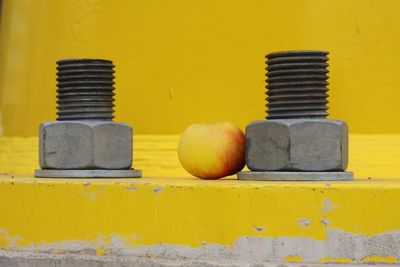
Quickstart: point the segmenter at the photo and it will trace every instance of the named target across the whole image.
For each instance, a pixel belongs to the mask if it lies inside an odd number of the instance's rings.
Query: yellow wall
[[[319,0],[253,1],[222,1],[206,0],[196,1],[174,0],[125,1],[95,0],[3,0],[0,39],[0,103],[3,131],[6,135],[36,135],[39,122],[46,120],[55,120],[55,61],[60,58],[79,57],[98,57],[111,59],[117,64],[117,120],[131,123],[138,133],[179,133],[192,122],[224,120],[232,121],[243,127],[250,121],[264,117],[264,55],[270,51],[292,49],[323,49],[331,51],[331,87],[330,98],[331,118],[340,118],[348,121],[352,133],[400,133],[400,87],[400,28],[399,23],[400,1],[360,0],[323,1]]]

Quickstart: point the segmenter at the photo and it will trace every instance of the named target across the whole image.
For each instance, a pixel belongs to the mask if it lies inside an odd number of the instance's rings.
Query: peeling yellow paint
[[[400,212],[397,206],[400,200],[400,180],[360,180],[349,182],[330,182],[330,186],[326,187],[324,182],[258,182],[229,180],[207,181],[196,179],[159,179],[153,178],[131,179],[77,179],[73,180],[57,179],[34,179],[30,177],[12,177],[9,175],[0,175],[0,214],[3,214],[0,221],[0,243],[4,246],[10,245],[11,241],[21,246],[27,246],[33,243],[43,244],[68,240],[77,240],[96,241],[101,237],[106,243],[110,234],[116,234],[132,245],[171,244],[184,244],[196,247],[201,246],[202,242],[230,245],[239,237],[245,236],[276,237],[282,236],[311,238],[317,240],[325,240],[328,230],[337,229],[367,236],[400,229]],[[330,198],[337,208],[321,213],[326,198]],[[305,227],[299,227],[297,218],[308,218],[312,223]],[[93,198],[81,192],[85,191],[91,194],[97,193]],[[256,225],[264,227],[264,231],[255,230]],[[324,219],[328,220],[330,224],[318,223]],[[155,193],[154,188],[162,188],[161,192]],[[84,186],[88,181],[92,182],[90,186]],[[353,203],[358,203],[356,210]],[[126,188],[135,187],[133,191]]]
[[[373,263],[398,263],[398,259],[396,257],[392,256],[386,256],[374,255],[373,255],[365,257],[362,261],[364,262]]]
[[[9,245],[9,243],[2,235],[0,238],[0,247],[5,247]]]
[[[353,260],[349,258],[339,257],[324,257],[326,258],[322,258],[321,257],[320,262],[325,263],[349,263],[353,262]]]
[[[294,262],[292,263],[296,262],[298,263],[302,262],[302,257],[298,255],[289,255],[287,256],[283,259],[287,262],[292,262],[290,263]]]
[[[58,249],[60,248],[53,250],[53,253],[60,254],[64,253],[65,251],[62,249]]]
[[[106,251],[104,247],[98,247],[96,250],[96,255],[98,256],[102,256],[106,254]]]

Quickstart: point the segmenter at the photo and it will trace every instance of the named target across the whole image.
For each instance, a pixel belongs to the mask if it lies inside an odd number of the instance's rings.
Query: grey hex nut
[[[265,120],[253,122],[246,127],[246,163],[249,169],[253,171],[343,171],[347,168],[348,162],[348,129],[347,125],[344,121],[325,119],[279,119],[275,120]]]
[[[104,121],[57,121],[55,122],[45,122],[40,125],[39,136],[39,161],[41,169],[129,169],[132,164],[132,158],[133,140],[132,142],[133,130],[129,125],[123,123]]]

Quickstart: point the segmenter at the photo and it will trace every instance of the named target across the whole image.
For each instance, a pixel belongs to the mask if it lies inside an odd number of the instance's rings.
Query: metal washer
[[[42,178],[138,178],[142,177],[142,171],[137,169],[119,170],[94,169],[78,170],[67,170],[45,169],[35,169],[35,177]]]
[[[268,181],[346,181],[353,180],[353,172],[282,172],[278,171],[270,172],[245,171],[244,171],[237,173],[238,180]]]

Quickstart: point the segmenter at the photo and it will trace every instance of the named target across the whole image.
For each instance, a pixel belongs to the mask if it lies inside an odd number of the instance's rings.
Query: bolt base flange
[[[299,172],[277,171],[268,172],[246,171],[242,171],[237,174],[238,180],[266,181],[344,181],[353,180],[353,172]]]
[[[142,171],[137,169],[117,170],[95,169],[68,170],[44,169],[35,169],[35,177],[42,178],[138,178],[142,177]]]

